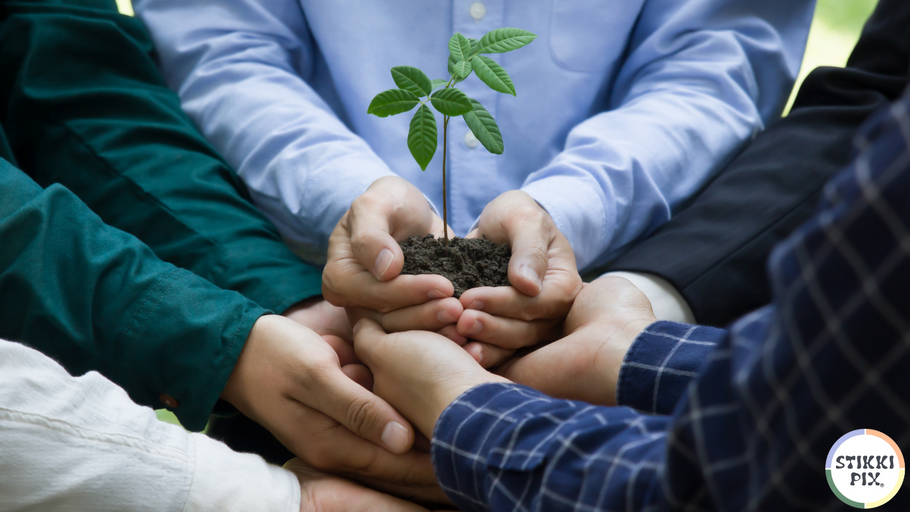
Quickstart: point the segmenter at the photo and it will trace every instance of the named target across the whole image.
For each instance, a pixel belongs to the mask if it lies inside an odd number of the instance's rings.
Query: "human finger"
[[[485,343],[473,341],[466,344],[464,348],[483,368],[491,368],[497,366],[505,361],[515,353],[515,349],[507,349]]]
[[[427,512],[425,508],[356,484],[338,477],[326,474],[307,466],[302,460],[295,458],[283,466],[294,473],[298,479],[301,491],[301,512]]]
[[[378,282],[367,271],[339,273],[327,276],[328,266],[323,276],[323,293],[330,302],[338,306],[351,307],[364,307],[385,313],[394,310],[427,302],[431,300],[451,297],[454,293],[454,287],[449,280],[439,275],[430,274],[418,275],[401,275],[390,281]]]
[[[320,335],[325,342],[332,347],[338,357],[340,366],[342,366],[354,363],[357,361],[352,344],[338,336],[329,334]]]
[[[460,346],[465,345],[469,340],[465,337],[458,333],[457,328],[457,324],[450,324],[436,331],[439,334],[451,340]]]
[[[393,453],[400,454],[407,452],[413,443],[414,431],[410,424],[390,405],[352,380],[337,367],[327,369],[323,368],[303,377],[304,381],[295,398],[334,419],[355,434],[386,448]]]
[[[454,324],[462,314],[463,308],[459,300],[451,297],[445,299],[435,300],[422,304],[403,308],[384,313],[362,308],[352,308],[348,316],[354,323],[362,318],[369,318],[379,323],[385,332],[399,332],[413,330],[421,330],[436,331],[448,325]]]
[[[341,371],[349,378],[366,389],[372,392],[374,382],[372,374],[367,367],[361,364],[349,364],[342,366]]]
[[[475,310],[465,310],[456,324],[458,333],[469,339],[483,342],[508,349],[515,349],[557,339],[559,335],[561,320],[519,320],[510,318],[494,316],[487,313]]]

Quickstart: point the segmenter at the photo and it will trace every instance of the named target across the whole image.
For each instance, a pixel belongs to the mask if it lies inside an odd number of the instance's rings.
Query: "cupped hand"
[[[276,315],[266,315],[257,320],[221,396],[243,413],[266,428],[291,451],[316,468],[360,479],[394,493],[437,501],[446,499],[435,480],[429,455],[410,450],[415,438],[413,427],[386,402],[361,385],[367,372],[346,372],[341,369],[357,368],[353,360],[344,361],[323,338],[293,321]]]
[[[468,290],[459,298],[465,310],[457,322],[457,333],[479,343],[470,343],[464,347],[486,367],[497,365],[515,349],[557,339],[559,335],[559,327],[582,288],[582,281],[576,266],[574,253],[565,237],[559,230],[550,216],[527,193],[517,190],[503,193],[485,207],[481,215],[478,227],[468,237],[484,237],[496,243],[510,243],[512,253],[508,268],[510,287],[481,287]]]
[[[354,326],[355,350],[357,357],[369,367],[374,377],[374,392],[385,399],[409,419],[426,437],[431,438],[436,421],[448,405],[464,392],[477,385],[489,382],[509,382],[503,378],[486,371],[463,349],[444,336],[432,332],[414,331],[387,334],[378,323],[364,318]]]
[[[656,320],[647,297],[625,278],[606,276],[586,284],[577,297],[564,324],[564,337],[503,365],[497,372],[511,380],[534,388],[554,397],[577,400],[603,405],[615,405],[616,390],[620,367],[627,351],[641,331]]]
[[[429,512],[424,507],[363,487],[351,481],[321,472],[308,465],[298,457],[285,464],[284,468],[294,473],[300,483],[301,495],[300,512]]]
[[[410,236],[423,236],[429,233],[442,236],[444,222],[433,212],[424,196],[415,186],[398,177],[384,177],[375,181],[366,192],[357,198],[339,222],[329,239],[328,260],[323,273],[323,295],[333,305],[353,309],[356,317],[368,316],[369,309],[382,315],[398,309],[396,322],[406,321],[408,329],[438,329],[439,319],[436,314],[447,307],[437,301],[454,295],[454,286],[445,278],[438,275],[399,275],[404,263],[404,257],[398,243]]]

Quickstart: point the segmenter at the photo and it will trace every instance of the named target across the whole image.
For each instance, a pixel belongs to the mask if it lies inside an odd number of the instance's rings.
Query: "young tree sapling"
[[[532,42],[538,36],[528,31],[516,28],[500,28],[487,33],[478,41],[456,33],[449,39],[448,80],[436,79],[431,81],[421,69],[409,66],[395,66],[390,71],[397,88],[384,91],[375,96],[368,107],[368,113],[383,117],[407,112],[420,104],[410,123],[407,144],[412,155],[422,170],[426,170],[437,150],[437,126],[436,119],[428,104],[443,115],[443,151],[442,168],[444,239],[448,248],[446,171],[447,128],[450,117],[462,116],[470,130],[487,150],[495,154],[502,154],[504,149],[501,133],[492,115],[476,100],[454,87],[473,73],[483,82],[495,91],[516,96],[515,86],[506,71],[498,63],[483,54],[502,53],[518,49]]]

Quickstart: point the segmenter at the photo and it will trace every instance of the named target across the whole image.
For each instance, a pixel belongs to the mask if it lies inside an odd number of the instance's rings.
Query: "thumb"
[[[380,343],[382,338],[386,333],[379,323],[369,318],[364,317],[353,326],[354,346],[355,356],[372,370],[372,368],[375,362],[372,356],[378,343]]]
[[[534,297],[540,293],[543,279],[548,267],[548,249],[551,239],[549,231],[542,223],[523,223],[515,229],[508,230],[507,234],[512,252],[509,263],[508,272],[509,282],[523,294]]]
[[[386,281],[393,278],[399,274],[404,264],[404,256],[397,242],[391,235],[389,214],[381,203],[374,201],[356,201],[352,206],[348,220],[352,253],[357,262],[366,269],[379,281]]]
[[[322,392],[316,396],[314,407],[334,419],[357,435],[387,449],[392,453],[401,454],[407,452],[413,444],[415,435],[413,428],[392,406],[347,376],[340,368],[327,373],[322,380]]]

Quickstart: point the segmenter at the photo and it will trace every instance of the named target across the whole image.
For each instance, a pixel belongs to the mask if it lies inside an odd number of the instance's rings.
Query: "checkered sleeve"
[[[633,343],[626,355],[620,370],[617,387],[617,404],[634,408],[643,412],[670,414],[678,402],[689,382],[694,378],[707,359],[708,355],[726,335],[726,331],[712,327],[696,326],[666,321],[660,321],[654,323],[644,330]]]
[[[486,384],[471,389],[450,405],[437,423],[433,439],[433,458],[439,482],[458,508],[465,511],[533,510],[546,511],[573,510],[638,510],[655,498],[653,490],[665,451],[668,417],[642,415],[628,408],[610,408],[551,398],[527,387],[511,384]]]

